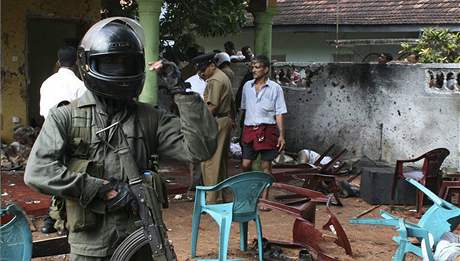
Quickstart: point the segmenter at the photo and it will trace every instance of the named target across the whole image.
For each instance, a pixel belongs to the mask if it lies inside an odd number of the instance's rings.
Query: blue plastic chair
[[[359,218],[357,219],[351,219],[349,223],[356,224],[369,224],[389,226],[394,226],[400,235],[392,238],[398,244],[398,248],[395,253],[392,259],[394,261],[404,260],[406,252],[411,252],[421,257],[424,257],[430,261],[434,260],[433,255],[432,246],[437,244],[444,233],[453,231],[460,223],[460,209],[452,204],[440,198],[421,184],[413,179],[408,178],[406,180],[423,192],[434,204],[426,211],[417,224],[414,224],[406,221],[402,218],[396,217],[384,211],[379,212],[384,219]],[[420,246],[412,243],[408,237],[415,237],[421,244]],[[425,247],[426,251],[421,250]]]
[[[219,258],[211,260],[227,260],[228,243],[232,222],[240,222],[240,248],[243,252],[247,250],[247,244],[248,222],[253,220],[256,222],[258,242],[258,248],[259,260],[263,261],[262,232],[261,224],[258,212],[257,205],[258,199],[263,190],[267,188],[272,184],[273,180],[272,176],[263,172],[257,171],[240,174],[229,178],[213,186],[196,186],[195,202],[192,223],[192,230],[191,253],[192,257],[196,257],[196,251],[201,213],[207,213],[216,221],[219,226],[220,233],[219,240]],[[206,204],[205,196],[206,192],[223,190],[221,189],[229,188],[233,193],[233,202],[218,204]]]
[[[26,217],[23,212],[21,208],[13,204],[11,204],[4,209],[0,209],[0,215],[2,216],[8,214],[14,215],[13,219],[8,222],[0,227],[0,261],[30,261],[32,254],[32,237]]]

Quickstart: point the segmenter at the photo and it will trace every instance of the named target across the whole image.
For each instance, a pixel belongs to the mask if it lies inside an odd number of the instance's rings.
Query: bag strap
[[[162,227],[161,216],[154,209],[150,209],[146,202],[147,197],[155,197],[156,202],[157,200],[155,194],[149,195],[144,186],[143,175],[140,171],[136,161],[132,153],[127,139],[122,127],[123,121],[118,121],[104,128],[102,121],[97,114],[95,121],[97,129],[96,134],[104,144],[106,149],[110,149],[119,156],[121,170],[128,179],[130,189],[135,196],[138,203],[139,209],[138,209],[144,232],[145,237],[149,239],[148,241],[151,248],[154,260],[165,261],[176,260],[175,257],[174,251],[172,251],[166,239],[166,235],[163,235],[161,228]],[[113,147],[109,142],[114,135],[119,138],[117,145]],[[132,113],[135,113],[134,118],[138,113],[137,109],[133,109]]]
[[[147,192],[144,187],[142,178],[135,160],[132,154],[127,140],[125,135],[120,135],[122,138],[122,144],[114,150],[118,154],[123,172],[127,175],[130,189],[135,195],[137,199],[139,207],[139,213],[143,226],[145,237],[149,239],[148,241],[152,251],[152,255],[155,260],[164,261],[171,261],[176,260],[175,254],[166,239],[166,235],[163,235],[161,228],[161,216],[157,216],[157,211],[149,209],[146,203]],[[121,126],[118,124],[116,131],[122,131]],[[157,202],[158,200],[153,192],[152,198],[153,196]]]
[[[89,145],[91,142],[92,135],[91,130],[91,126],[93,113],[91,107],[78,107],[76,101],[72,101],[70,104],[71,112],[70,138],[75,141],[75,139],[79,139],[87,145],[84,152],[78,150],[78,156],[76,151],[71,151],[72,158],[73,157],[88,159],[89,157]]]

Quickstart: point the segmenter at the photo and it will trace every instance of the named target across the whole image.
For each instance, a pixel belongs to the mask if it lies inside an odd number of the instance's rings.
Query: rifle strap
[[[122,130],[121,126],[117,125],[115,131],[121,132],[119,136],[122,140],[119,146],[114,150],[118,155],[123,173],[128,179],[130,188],[137,198],[139,206],[139,215],[141,219],[144,230],[144,234],[148,241],[152,251],[152,255],[155,261],[170,261],[175,260],[175,256],[166,237],[166,233],[161,231],[163,224],[160,212],[154,209],[150,209],[147,203],[148,201],[147,197],[151,197],[149,201],[159,201],[155,193],[150,192],[145,188],[141,173],[131,152],[128,141]]]

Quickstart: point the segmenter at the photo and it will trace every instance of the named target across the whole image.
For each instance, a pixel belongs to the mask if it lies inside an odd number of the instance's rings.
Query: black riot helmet
[[[79,68],[83,80],[87,88],[92,92],[97,95],[114,99],[129,99],[138,96],[142,89],[145,77],[145,63],[143,41],[143,30],[139,23],[132,19],[124,17],[112,17],[100,21],[92,26],[84,36],[78,49]]]

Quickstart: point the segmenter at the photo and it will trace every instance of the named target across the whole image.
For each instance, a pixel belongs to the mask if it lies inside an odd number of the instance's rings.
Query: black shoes
[[[54,225],[56,221],[49,216],[46,216],[44,220],[44,224],[42,228],[41,227],[41,232],[45,234],[47,234],[57,232],[57,231],[54,227]]]

